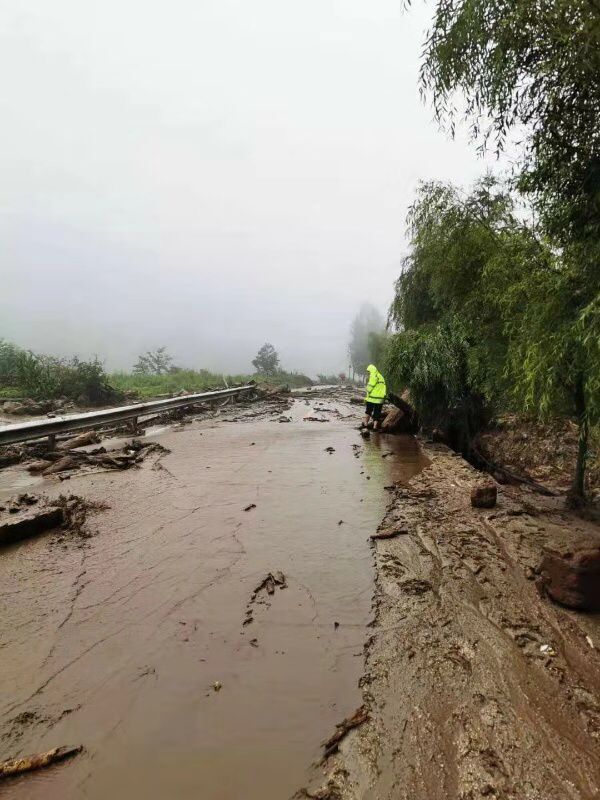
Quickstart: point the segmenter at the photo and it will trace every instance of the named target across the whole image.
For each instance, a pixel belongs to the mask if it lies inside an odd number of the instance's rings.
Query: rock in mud
[[[8,518],[0,521],[0,545],[4,545],[21,540],[53,528],[59,527],[64,521],[63,508],[39,508],[33,509],[29,508],[18,510]]]
[[[573,552],[560,552],[555,550],[545,549],[539,569],[542,576],[542,584],[549,596],[556,601],[565,606],[581,610],[592,611],[600,611],[600,546],[595,546]]]
[[[496,505],[497,497],[497,488],[495,484],[491,482],[488,482],[474,487],[471,492],[471,505],[476,508],[492,508]]]

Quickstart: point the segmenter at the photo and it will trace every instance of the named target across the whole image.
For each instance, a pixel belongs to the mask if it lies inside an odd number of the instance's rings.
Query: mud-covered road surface
[[[3,477],[0,498],[23,488],[55,497],[66,490],[109,508],[88,515],[89,539],[55,532],[2,549],[0,562],[0,758],[41,751],[63,744],[83,744],[83,754],[59,766],[4,783],[1,797],[53,800],[88,798],[247,800],[282,800],[306,783],[311,764],[320,759],[320,741],[362,701],[358,681],[363,671],[374,584],[369,534],[377,529],[389,497],[384,486],[417,473],[425,462],[414,439],[377,436],[363,442],[355,428],[361,410],[344,403],[299,399],[284,413],[287,423],[272,415],[191,424],[162,431],[157,440],[170,451],[132,471],[74,475],[68,483],[27,477],[17,468]],[[303,420],[308,415],[327,422]]]

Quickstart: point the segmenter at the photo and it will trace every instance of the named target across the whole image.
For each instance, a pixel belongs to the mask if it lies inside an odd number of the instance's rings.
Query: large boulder
[[[600,544],[590,541],[586,546],[571,551],[567,549],[562,550],[545,549],[539,569],[542,585],[549,596],[560,604],[572,608],[590,611],[600,611]]]

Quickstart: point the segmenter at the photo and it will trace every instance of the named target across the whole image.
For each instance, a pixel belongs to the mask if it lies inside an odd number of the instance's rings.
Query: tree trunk
[[[572,500],[581,502],[585,500],[585,477],[588,448],[589,425],[588,423],[585,396],[585,380],[584,376],[581,372],[577,379],[575,387],[575,408],[579,429],[579,436],[577,460],[573,481],[569,495],[570,494]]]

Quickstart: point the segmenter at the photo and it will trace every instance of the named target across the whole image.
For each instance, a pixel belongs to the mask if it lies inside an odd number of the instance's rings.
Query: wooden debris
[[[81,433],[76,436],[66,440],[59,445],[57,449],[62,450],[68,450],[100,442],[100,437],[95,430],[85,432]]]
[[[350,716],[346,718],[336,726],[336,730],[333,735],[322,744],[325,749],[323,760],[327,759],[331,755],[338,751],[339,744],[349,731],[357,727],[365,722],[369,719],[369,714],[365,707],[361,706]]]
[[[84,748],[80,745],[76,746],[69,746],[57,747],[43,753],[31,755],[21,758],[10,759],[0,763],[0,779],[16,776],[25,773],[41,769],[79,754]]]
[[[371,540],[388,539],[394,538],[399,535],[403,535],[409,533],[408,529],[404,527],[395,528],[382,530],[370,536]]]

